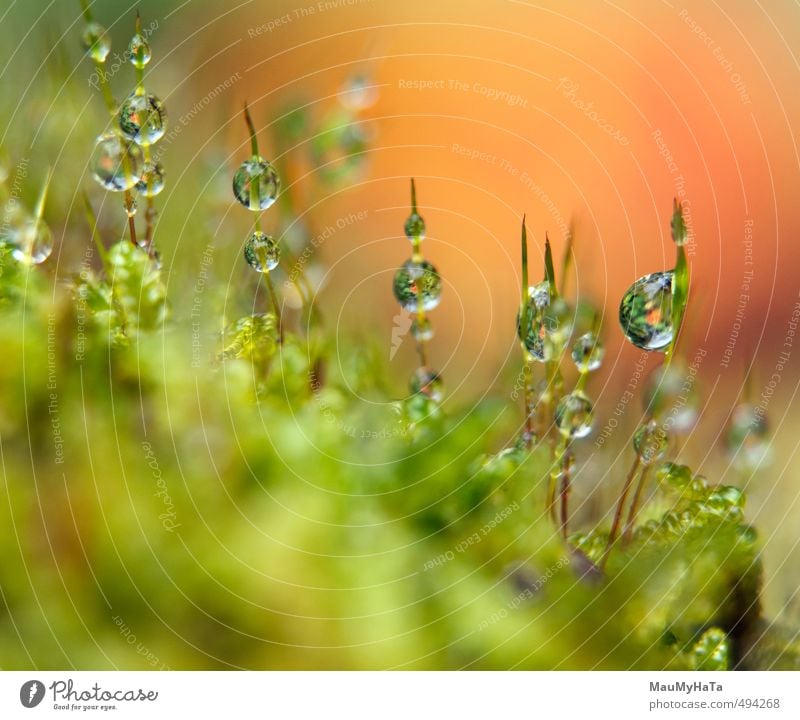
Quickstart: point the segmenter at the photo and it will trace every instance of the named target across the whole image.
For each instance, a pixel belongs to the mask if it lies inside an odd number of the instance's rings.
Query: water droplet
[[[547,379],[540,379],[532,389],[532,393],[534,400],[534,405],[538,402],[543,403],[548,402],[551,397],[551,386]]]
[[[687,497],[696,500],[702,500],[706,498],[709,488],[708,480],[703,474],[697,474],[692,479],[686,491]]]
[[[115,134],[107,134],[98,138],[93,152],[92,163],[93,178],[108,191],[120,192],[130,189],[140,180],[143,161],[141,149],[137,145],[128,143]]]
[[[409,433],[416,433],[422,431],[430,423],[439,421],[442,416],[441,404],[424,393],[413,393],[403,402],[404,415]]]
[[[162,257],[160,251],[154,247],[150,246],[149,248],[144,248],[147,250],[154,268],[157,270],[162,270]]]
[[[10,172],[10,160],[7,152],[4,147],[0,147],[0,185],[4,184],[8,180]]]
[[[586,436],[591,432],[593,420],[593,406],[588,397],[582,391],[575,391],[560,399],[555,411],[555,423],[560,433],[564,436],[570,438],[581,438]]]
[[[37,265],[45,261],[52,254],[53,244],[52,234],[48,226],[43,220],[35,218],[28,218],[23,224],[14,237],[11,253],[16,260],[27,265]]]
[[[700,403],[693,376],[691,376],[685,366],[676,363],[668,367],[660,367],[655,369],[648,378],[644,386],[643,403],[646,414],[662,418],[666,429],[680,432],[686,432],[692,429],[697,422]]]
[[[517,318],[517,330],[518,336],[532,359],[540,362],[544,362],[552,359],[551,345],[546,342],[546,328],[543,320],[542,320],[540,311],[529,309],[526,314],[529,319],[527,327],[523,327],[522,313],[518,313]]]
[[[682,494],[689,488],[692,482],[692,471],[688,466],[667,462],[660,466],[657,472],[657,478],[659,483],[663,483],[678,491]]]
[[[709,671],[714,670],[721,671],[730,669],[731,651],[730,642],[724,631],[720,628],[712,627],[703,633],[700,638],[690,650],[689,662],[692,669]]]
[[[529,287],[528,290],[528,296],[533,305],[533,308],[540,310],[550,305],[550,288],[549,283],[545,281]]]
[[[523,327],[523,313],[517,312],[517,330],[518,336],[533,359],[540,362],[548,361],[553,358],[552,345],[548,342],[547,329],[542,312],[550,304],[550,290],[548,282],[543,282],[528,288],[528,299],[525,314],[527,318],[527,327]]]
[[[744,497],[743,493],[737,488],[730,486],[713,486],[702,501],[702,513],[714,515],[728,519],[737,520],[743,518]]]
[[[568,342],[572,332],[575,320],[575,311],[565,299],[559,297],[554,299],[544,311],[543,316],[547,331],[547,336],[553,347],[554,354],[559,355]]]
[[[111,49],[111,42],[108,36],[106,28],[96,22],[91,22],[86,27],[83,33],[82,38],[83,45],[95,62],[103,63],[106,59]]]
[[[135,216],[138,208],[138,204],[136,199],[132,197],[124,202],[124,206],[126,213],[129,218]]]
[[[516,440],[516,447],[520,450],[531,446],[537,442],[537,437],[535,433],[524,428]]]
[[[164,171],[162,165],[157,162],[147,162],[144,166],[140,181],[136,185],[136,189],[148,197],[153,197],[159,194],[164,188]]]
[[[671,320],[673,271],[664,271],[647,275],[637,280],[628,290],[623,297],[619,309],[619,320],[626,338],[635,346],[648,351],[657,351],[667,349],[673,338],[673,329]]]
[[[741,404],[734,410],[726,439],[730,455],[735,463],[743,470],[753,470],[764,464],[769,459],[770,451],[768,439],[768,425],[764,413],[751,404]]]
[[[404,310],[417,313],[420,300],[424,310],[431,310],[438,306],[441,298],[442,286],[441,278],[433,265],[425,260],[408,259],[394,275],[393,289],[394,295]]]
[[[15,245],[20,234],[29,218],[29,216],[19,201],[15,198],[11,198],[4,204],[0,213],[0,243],[5,243],[9,245]]]
[[[266,210],[276,201],[280,187],[280,179],[276,170],[272,164],[259,156],[254,156],[243,163],[233,176],[233,193],[237,200],[245,207],[253,211]]]
[[[428,367],[419,367],[412,375],[410,382],[410,389],[413,394],[422,394],[429,398],[435,402],[441,402],[443,395],[443,383],[441,377],[438,372]]]
[[[714,496],[732,506],[743,508],[746,500],[743,492],[738,487],[722,485],[712,489]]]
[[[599,340],[592,332],[583,335],[577,339],[573,347],[572,354],[572,358],[577,367],[580,372],[586,372],[593,371],[599,368],[602,362],[605,351],[603,346]]]
[[[125,100],[120,108],[119,119],[119,126],[123,134],[129,139],[143,146],[149,146],[158,141],[165,133],[167,121],[166,112],[158,98],[151,94],[143,94],[135,92]]]
[[[417,317],[415,317],[412,322],[411,328],[412,336],[419,342],[426,342],[432,339],[434,335],[433,329],[429,319],[426,317],[421,320]]]
[[[633,447],[639,457],[641,462],[645,465],[649,465],[662,459],[668,447],[668,437],[666,432],[657,424],[655,420],[651,420],[638,428],[635,432],[633,438]]]
[[[362,111],[374,105],[378,97],[378,89],[370,84],[370,78],[362,74],[358,74],[350,77],[343,85],[338,97],[342,105],[349,110],[356,112]]]
[[[407,238],[413,243],[420,241],[425,239],[426,229],[424,219],[417,212],[412,212],[408,217],[405,223],[404,229]]]
[[[748,544],[754,544],[757,540],[758,537],[756,529],[752,526],[748,525],[742,525],[737,528],[737,532],[739,539]]]
[[[151,52],[149,44],[143,35],[136,33],[131,40],[128,48],[130,61],[133,66],[139,68],[144,68],[151,59]]]
[[[252,268],[261,273],[268,272],[274,269],[278,266],[280,258],[280,245],[274,238],[259,231],[254,231],[247,240],[244,249],[244,256],[246,261]]]

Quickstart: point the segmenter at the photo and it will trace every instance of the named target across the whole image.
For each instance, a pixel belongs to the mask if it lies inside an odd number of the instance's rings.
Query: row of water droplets
[[[153,146],[164,136],[167,125],[166,112],[159,98],[147,91],[144,85],[144,71],[151,58],[150,46],[142,31],[141,20],[137,12],[135,33],[128,46],[127,57],[136,72],[136,88],[119,107],[113,97],[105,69],[105,63],[111,49],[111,43],[106,29],[92,18],[88,5],[84,0],[83,4],[86,26],[82,38],[84,46],[95,65],[100,89],[111,118],[111,130],[97,138],[92,157],[92,176],[107,191],[124,193],[124,207],[129,220],[131,240],[153,254],[153,231],[156,214],[153,200],[164,188],[164,170],[160,162],[154,157]],[[142,193],[147,200],[145,237],[138,241],[134,219],[137,209],[137,202],[133,192]]]
[[[442,279],[435,267],[423,257],[421,247],[426,231],[425,223],[417,208],[415,181],[411,179],[411,212],[404,225],[405,235],[412,245],[412,256],[396,271],[393,282],[393,294],[403,310],[414,314],[411,326],[411,332],[417,343],[420,365],[413,373],[410,382],[411,394],[421,394],[438,403],[443,397],[443,385],[441,375],[428,365],[426,345],[433,336],[433,329],[426,312],[438,307],[441,298],[442,286]]]
[[[557,287],[549,237],[545,242],[545,274],[543,282],[529,286],[528,268],[527,230],[523,217],[521,236],[522,266],[522,295],[517,320],[517,333],[524,352],[525,420],[521,443],[528,448],[539,436],[543,439],[548,435],[551,417],[558,436],[552,439],[553,459],[548,485],[547,510],[552,518],[556,519],[556,495],[560,496],[560,523],[565,536],[567,531],[567,502],[574,457],[571,448],[573,440],[583,438],[591,432],[594,415],[593,405],[585,390],[589,374],[601,366],[604,355],[604,348],[597,334],[596,312],[590,330],[575,339],[570,355],[578,371],[578,378],[572,391],[564,395],[560,363],[569,345],[575,325],[576,311],[562,296]],[[543,365],[545,377],[537,385],[533,383],[535,365]],[[569,245],[561,274],[566,274],[571,249]]]
[[[275,288],[269,273],[276,269],[280,261],[280,244],[274,237],[262,231],[261,224],[261,213],[272,206],[277,199],[280,189],[280,178],[274,165],[260,155],[256,132],[247,104],[245,102],[244,115],[250,136],[251,154],[234,173],[232,184],[233,195],[237,201],[254,214],[254,228],[246,240],[244,247],[244,257],[248,265],[265,278],[279,329],[281,313]]]

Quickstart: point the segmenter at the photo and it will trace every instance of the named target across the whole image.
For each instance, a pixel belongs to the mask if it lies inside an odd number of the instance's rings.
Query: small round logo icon
[[[44,699],[45,691],[45,687],[42,682],[35,680],[30,680],[23,684],[20,691],[20,700],[23,706],[27,708],[31,708],[35,707]]]

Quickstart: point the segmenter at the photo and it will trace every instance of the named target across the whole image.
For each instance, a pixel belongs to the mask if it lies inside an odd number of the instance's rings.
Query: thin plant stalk
[[[547,504],[548,514],[554,522],[557,522],[557,497],[560,492],[559,483],[563,480],[569,442],[568,439],[562,436],[555,442],[554,452],[555,456],[550,469],[548,485],[548,493]],[[563,528],[565,524],[565,518],[566,508],[562,508],[562,515],[560,523]]]
[[[560,373],[557,360],[551,359],[545,362],[545,367],[547,386],[547,396],[544,405],[544,412],[546,432],[550,429],[551,435],[551,470],[548,484],[547,511],[553,522],[558,523],[556,504],[561,463],[567,448],[563,440],[559,437],[553,436],[551,428],[554,424],[554,410],[558,402],[561,383]],[[548,284],[551,304],[558,297],[558,290],[555,279],[555,274],[551,246],[546,232],[544,260],[545,272],[544,279]]]
[[[627,476],[619,499],[617,504],[608,539],[605,551],[601,560],[601,568],[604,568],[611,550],[616,541],[621,521],[624,506],[633,483],[637,476],[641,465],[641,457],[637,454],[633,464]]]
[[[104,267],[107,271],[110,267],[110,262],[107,250],[103,244],[97,225],[97,219],[85,190],[82,194],[84,209],[86,217],[96,249]]]
[[[526,219],[526,215],[523,214],[521,234],[521,283],[520,326],[525,334],[529,323],[528,282],[529,284]],[[532,376],[532,365],[527,348],[521,339],[524,366],[523,371],[524,378],[523,387],[523,395],[525,419],[524,424],[525,442],[527,447],[531,446],[534,431],[531,408],[532,406],[530,380]]]
[[[566,540],[568,533],[568,496],[570,488],[570,448],[572,444],[571,438],[563,437],[557,448],[557,457],[551,472],[553,492],[558,492],[560,499],[560,524],[563,536]],[[581,391],[585,389],[589,374],[588,370],[581,371],[576,382],[575,391]],[[560,477],[560,487],[556,484]]]
[[[48,167],[48,169],[36,203],[33,215],[34,226],[38,228],[40,223],[43,221],[44,209],[49,188],[52,176],[52,167]],[[29,259],[33,254],[33,245],[35,241],[35,233],[27,234],[27,243],[24,251]]]
[[[572,225],[570,225],[567,237],[567,243],[562,260],[561,273],[561,280],[560,293],[563,297],[566,293],[569,272],[574,258],[574,253],[573,249],[574,243],[574,234]]]
[[[570,487],[570,482],[569,471],[565,462],[562,467],[561,486],[559,490],[560,498],[561,533],[565,541],[569,536],[568,526],[568,520],[569,516],[568,507],[568,503]]]
[[[412,259],[416,262],[421,262],[422,258],[421,249],[421,238],[416,235],[413,239]],[[427,366],[427,352],[425,340],[417,340],[417,348],[421,366]],[[418,297],[417,306],[417,324],[420,329],[424,326],[426,318],[425,308],[421,300]],[[412,215],[418,214],[415,184],[414,178],[411,178],[411,209]]]
[[[682,213],[682,205],[675,199],[673,205],[673,214],[671,222],[671,228],[672,238],[676,245],[676,261],[673,278],[671,320],[673,336],[665,354],[664,368],[668,368],[675,353],[688,300],[690,278],[687,259],[684,244],[686,242],[687,230]]]
[[[623,545],[627,545],[631,539],[636,518],[643,489],[645,487],[650,466],[646,465],[641,471],[639,479],[631,504],[622,537]]]

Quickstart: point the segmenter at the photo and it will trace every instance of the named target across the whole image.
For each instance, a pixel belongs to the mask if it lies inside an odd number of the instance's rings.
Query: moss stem
[[[646,485],[647,478],[649,471],[649,465],[645,465],[640,474],[635,492],[631,502],[628,515],[622,537],[622,542],[624,546],[630,542],[632,535],[636,517],[638,513],[639,505],[643,490]]]
[[[605,567],[608,557],[617,537],[625,503],[633,483],[639,471],[641,460],[638,453],[627,476],[619,499],[616,508],[609,535],[607,544],[601,562],[601,568]]]
[[[247,101],[245,101],[243,111],[246,124],[250,135],[251,150],[252,156],[259,156],[259,152],[256,132],[248,106]]]
[[[102,242],[97,226],[97,220],[88,196],[85,190],[82,195],[87,222],[89,225],[93,241],[100,257],[105,270],[110,272],[110,263],[107,251]]]

